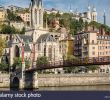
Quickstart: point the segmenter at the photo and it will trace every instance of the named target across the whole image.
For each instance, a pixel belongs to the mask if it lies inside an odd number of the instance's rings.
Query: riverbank
[[[10,74],[4,73],[0,73],[0,88],[10,88]]]
[[[35,79],[38,79],[38,84],[39,88],[42,87],[61,87],[76,86],[89,86],[104,85],[110,85],[110,74],[38,74],[38,78]],[[2,74],[1,72],[0,79],[0,88],[10,88],[10,75],[8,74]],[[32,81],[32,79],[30,79],[27,81],[26,82],[27,85],[31,83]]]
[[[97,85],[110,85],[110,74],[57,74],[59,75],[51,74],[40,74],[39,73],[38,78],[39,87],[57,87],[72,86],[88,86],[92,85],[90,86]]]

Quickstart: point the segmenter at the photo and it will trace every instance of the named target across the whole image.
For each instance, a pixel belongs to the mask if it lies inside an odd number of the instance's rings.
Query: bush
[[[37,66],[43,65],[47,65],[48,64],[48,60],[47,57],[43,56],[44,57],[38,57],[37,61],[36,65],[37,63]]]

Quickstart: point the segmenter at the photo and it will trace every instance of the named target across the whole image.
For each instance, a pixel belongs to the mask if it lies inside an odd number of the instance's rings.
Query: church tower
[[[88,6],[87,13],[87,17],[90,22],[91,20],[91,8],[89,4]]]
[[[95,7],[94,6],[91,13],[92,19],[92,21],[96,21],[97,23],[97,12]]]
[[[43,27],[43,12],[44,10],[42,6],[43,6],[42,1],[43,0],[31,0],[30,8],[31,10],[31,28],[36,29],[42,29]]]

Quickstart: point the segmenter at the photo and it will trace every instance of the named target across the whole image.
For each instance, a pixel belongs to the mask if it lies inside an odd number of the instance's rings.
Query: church
[[[44,12],[42,0],[31,0],[30,8],[31,12],[30,15],[31,13],[31,27],[28,29],[26,31],[24,35],[19,34],[13,35],[11,36],[11,40],[8,41],[8,45],[9,49],[7,52],[9,52],[9,61],[10,65],[13,65],[14,62],[14,58],[19,57],[23,58],[22,57],[22,43],[24,47],[24,59],[27,59],[32,62],[33,60],[33,55],[34,57],[34,61],[36,61],[38,57],[41,57],[46,56],[49,62],[53,62],[58,61],[63,59],[63,56],[59,49],[60,49],[59,42],[60,39],[61,41],[62,35],[63,34],[50,32],[49,31],[48,29],[43,27],[43,12]],[[34,52],[34,56],[33,53],[33,51]],[[34,51],[33,50],[34,48]]]

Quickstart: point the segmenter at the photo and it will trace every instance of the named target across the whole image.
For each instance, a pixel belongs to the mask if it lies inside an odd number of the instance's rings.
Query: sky
[[[43,0],[44,9],[45,8],[49,9],[54,8],[60,10],[66,12],[64,11],[69,11],[70,9],[70,5],[71,7],[71,8],[74,12],[77,8],[77,11],[82,12],[88,11],[87,10],[88,4],[92,6],[91,7],[95,6],[97,10],[98,14],[98,21],[102,23],[103,23],[103,19],[104,9],[106,14],[106,18],[107,22],[106,20],[107,25],[109,25],[110,27],[110,0]],[[29,7],[29,3],[30,5],[31,0],[0,0],[0,5],[4,6],[13,5],[14,5],[22,7]]]

